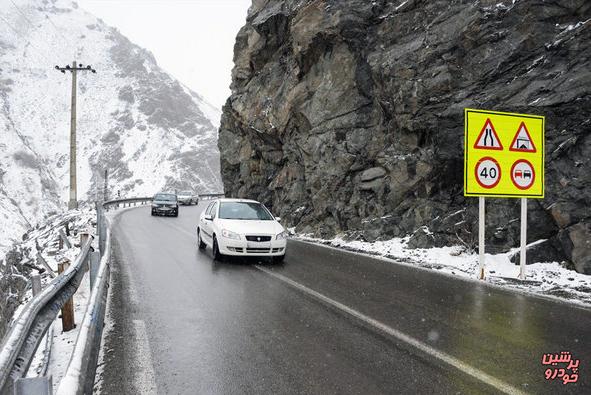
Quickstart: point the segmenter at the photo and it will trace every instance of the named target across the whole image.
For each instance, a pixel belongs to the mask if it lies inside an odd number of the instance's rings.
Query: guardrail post
[[[101,250],[100,248],[101,254],[101,258],[105,252],[108,227],[107,221],[106,221],[104,212],[102,212],[101,219],[102,223],[101,230],[101,236],[100,234],[101,242]]]
[[[52,395],[52,376],[47,376],[45,377],[38,377],[20,378],[15,380],[14,389],[14,395]]]
[[[102,208],[100,204],[97,203],[96,208],[96,236],[98,239],[98,243],[99,249],[100,251],[101,235],[101,225],[102,227],[101,220],[101,212]]]
[[[41,292],[42,288],[40,275],[36,274],[31,276],[32,293],[34,297],[35,296]]]
[[[100,251],[94,251],[90,253],[89,266],[89,268],[90,288],[93,289],[98,271],[100,265],[101,255]]]
[[[103,234],[105,225],[104,220],[104,212],[109,210],[107,209],[109,208],[105,208],[101,205],[97,205],[97,226],[98,244],[98,248],[100,252],[100,256],[102,256],[104,247],[104,236]]]
[[[83,246],[88,240],[90,236],[91,235],[87,232],[81,232],[80,235],[80,246]]]
[[[62,313],[62,327],[64,332],[70,331],[75,328],[74,313],[73,300],[72,296],[63,306],[61,311]],[[65,260],[58,264],[58,273],[60,274],[68,268],[70,264],[69,260],[65,259]]]

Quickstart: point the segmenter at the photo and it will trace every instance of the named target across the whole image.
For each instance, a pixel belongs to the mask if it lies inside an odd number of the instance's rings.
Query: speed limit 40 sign
[[[519,197],[544,198],[544,117],[535,115],[509,113],[470,109],[465,109],[464,192],[465,196],[508,197]]]

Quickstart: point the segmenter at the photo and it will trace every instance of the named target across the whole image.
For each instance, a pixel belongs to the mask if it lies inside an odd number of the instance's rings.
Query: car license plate
[[[269,248],[271,247],[271,243],[269,242],[254,242],[248,241],[247,244],[247,248]]]

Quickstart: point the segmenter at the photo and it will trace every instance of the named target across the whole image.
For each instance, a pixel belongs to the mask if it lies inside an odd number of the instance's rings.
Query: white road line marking
[[[135,388],[142,394],[157,394],[157,388],[155,378],[154,368],[152,362],[150,347],[144,320],[133,320],[135,335],[136,366],[133,366],[134,378],[133,376]]]
[[[450,355],[435,349],[424,343],[389,326],[328,297],[301,284],[282,275],[260,266],[254,265],[257,269],[321,301],[332,306],[345,313],[356,318],[377,329],[410,345],[431,356],[436,358],[468,375],[497,389],[498,390],[508,394],[524,394],[526,393],[480,370],[469,365]]]

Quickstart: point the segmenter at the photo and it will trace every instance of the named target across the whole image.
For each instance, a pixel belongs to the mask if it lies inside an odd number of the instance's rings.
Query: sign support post
[[[520,268],[519,277],[521,280],[525,280],[526,253],[527,239],[527,198],[521,198],[521,229],[520,236],[521,240],[520,244]]]
[[[479,196],[479,258],[479,279],[484,280],[485,260],[485,207],[485,196]]]
[[[545,116],[483,110],[464,108],[464,197],[479,197],[478,251],[479,255],[477,275],[480,280],[485,280],[485,198],[521,198],[520,256],[518,278],[522,280],[526,279],[527,247],[527,198],[544,199],[545,129]]]

